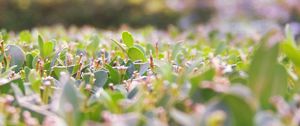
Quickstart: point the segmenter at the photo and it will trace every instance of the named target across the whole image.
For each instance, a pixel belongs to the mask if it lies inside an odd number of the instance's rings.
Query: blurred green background
[[[269,20],[281,24],[292,21],[299,22],[300,20],[300,0],[257,0],[253,1],[245,0],[165,0],[0,0],[0,28],[3,28],[11,30],[20,30],[40,26],[60,24],[67,26],[74,25],[79,26],[86,25],[90,25],[101,28],[117,28],[124,24],[127,24],[132,27],[139,27],[151,25],[160,28],[165,28],[171,24],[185,28],[191,27],[195,24],[200,24],[217,23],[226,21],[230,22],[233,20],[245,21],[260,20]]]

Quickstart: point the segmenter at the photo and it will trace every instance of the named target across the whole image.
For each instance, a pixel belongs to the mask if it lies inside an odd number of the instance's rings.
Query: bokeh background
[[[118,28],[123,25],[126,24],[131,27],[135,27],[154,26],[161,29],[167,28],[169,25],[177,26],[182,29],[188,29],[200,24],[201,25],[220,26],[227,28],[232,28],[232,26],[239,26],[240,24],[249,25],[253,28],[267,25],[273,28],[272,24],[281,25],[289,23],[299,27],[300,17],[300,0],[0,0],[0,28],[11,30],[19,30],[42,26],[49,26],[59,24],[67,26],[75,25],[76,26],[90,25],[100,28]],[[296,29],[298,27],[292,27]]]

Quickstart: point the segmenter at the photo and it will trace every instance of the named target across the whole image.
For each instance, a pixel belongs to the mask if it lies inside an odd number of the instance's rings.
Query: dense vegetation
[[[257,0],[253,1],[245,0],[233,0],[225,2],[221,0],[0,0],[0,28],[3,28],[11,30],[20,30],[33,28],[39,26],[62,24],[63,25],[68,26],[77,25],[75,26],[91,25],[95,27],[116,29],[125,24],[127,24],[132,27],[154,26],[161,29],[167,28],[169,24],[177,25],[181,28],[188,29],[200,23],[203,24],[212,24],[213,26],[222,24],[222,27],[234,22],[234,24],[243,22],[247,25],[264,21],[274,22],[277,24],[282,24],[300,21],[300,4],[299,0]]]
[[[0,79],[0,125],[95,125],[99,124],[114,125],[175,125],[240,126],[258,126],[283,125],[296,126],[300,124],[300,97],[299,93],[300,61],[300,50],[288,25],[284,31],[273,30],[263,35],[250,36],[219,32],[215,30],[205,30],[201,32],[190,31],[180,32],[174,28],[166,32],[148,28],[137,30],[117,31],[113,32],[96,30],[92,28],[75,28],[65,29],[60,27],[35,29],[18,33],[2,31],[0,37],[0,66],[1,70]]]
[[[137,26],[154,25],[160,27],[164,27],[170,24],[175,24],[179,17],[179,14],[166,7],[164,0],[154,0],[150,1],[130,0],[74,0],[2,0],[0,3],[0,16],[3,18],[0,18],[0,27],[4,28],[17,30],[30,28],[41,25],[54,25],[58,23],[66,25],[91,25],[103,28],[117,27],[123,24],[128,24],[131,26]]]

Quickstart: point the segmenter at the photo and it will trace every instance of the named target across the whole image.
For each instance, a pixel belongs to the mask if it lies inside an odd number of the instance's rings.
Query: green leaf
[[[75,84],[71,82],[68,82],[64,85],[63,90],[61,97],[60,102],[63,108],[65,103],[68,103],[72,105],[73,109],[78,111],[80,108],[80,96],[79,98],[80,92],[75,88]]]
[[[20,41],[27,42],[25,43],[30,43],[31,39],[31,33],[27,30],[23,31],[19,34]]]
[[[195,103],[205,103],[207,102],[214,97],[220,94],[216,92],[213,89],[207,88],[194,87],[193,90],[192,88],[189,95],[191,100]]]
[[[5,94],[12,93],[12,89],[11,86],[12,84],[16,84],[21,90],[24,95],[25,93],[25,87],[23,81],[20,77],[16,78],[12,79],[14,80],[10,80],[3,78],[0,79],[0,94]]]
[[[104,86],[104,85],[106,82],[108,78],[108,73],[106,71],[100,70],[98,72],[97,70],[94,74],[96,80],[95,81],[95,86],[99,88]]]
[[[210,69],[202,73],[196,74],[191,76],[190,81],[192,85],[193,86],[198,87],[199,83],[200,85],[203,80],[208,80],[208,81],[213,79],[215,74],[215,70],[214,69]]]
[[[61,71],[62,72],[66,72],[67,71],[67,67],[65,66],[55,66],[51,68],[53,69],[52,70],[53,72],[55,77],[59,79]]]
[[[183,47],[181,46],[183,46],[182,43],[179,42],[175,44],[172,48],[172,52],[171,59],[174,59],[177,55],[180,51],[181,52]]]
[[[3,29],[0,31],[0,39],[5,40],[3,41],[7,41],[9,38],[10,37],[7,31]]]
[[[146,59],[145,55],[142,51],[135,47],[131,47],[130,49],[129,47],[127,54],[128,52],[128,56],[133,62],[139,60],[140,60],[144,62],[146,61]]]
[[[34,91],[38,94],[40,94],[40,89],[42,81],[39,74],[35,71],[37,70],[32,69],[29,74],[28,79],[31,85],[31,87],[33,90]]]
[[[38,44],[40,52],[40,54],[43,58],[44,56],[44,42],[41,36],[39,34],[38,39]]]
[[[288,24],[285,29],[285,32],[286,38],[283,42],[282,44],[281,42],[281,49],[286,56],[298,67],[300,67],[300,51],[297,47],[295,43],[294,36],[293,38],[292,32]]]
[[[29,80],[28,79],[29,74],[31,70],[29,67],[25,66],[24,68],[25,76],[25,81]]]
[[[70,125],[80,126],[82,123],[84,118],[82,118],[81,109],[83,99],[80,92],[79,91],[75,86],[75,81],[70,78],[63,78],[66,79],[66,80],[62,90],[62,94],[60,95],[59,102],[59,111],[60,113],[64,118],[69,120],[68,123]]]
[[[119,72],[115,69],[113,68],[109,65],[105,65],[106,69],[108,69],[109,73],[109,75],[110,81],[114,83],[115,84],[120,84],[121,82],[120,83],[121,79],[121,76]]]
[[[73,75],[77,73],[77,72],[80,68],[80,64],[75,65],[73,67],[71,66],[68,67],[72,67],[71,70],[72,68],[72,72],[70,72],[72,76]]]
[[[54,44],[51,42],[45,42],[43,46],[44,48],[43,49],[44,57],[48,57],[52,55],[54,52]]]
[[[177,64],[182,64],[184,62],[184,58],[185,58],[183,54],[184,53],[177,53],[176,57],[175,58]]]
[[[263,107],[267,107],[269,100],[270,97],[276,95],[282,95],[286,93],[287,89],[287,73],[284,67],[279,64],[278,63],[277,61],[279,45],[277,44],[272,47],[268,47],[264,44],[262,44],[255,52],[249,70],[249,86],[253,93],[259,100],[262,106]]]
[[[124,43],[127,47],[132,47],[134,44],[134,40],[132,36],[129,32],[123,32],[122,35],[122,39]]]
[[[286,38],[285,41],[292,44],[294,47],[295,45],[295,39],[293,35],[292,31],[289,25],[286,25],[285,30],[285,34]]]
[[[207,105],[208,107],[204,113],[203,118],[203,123],[205,123],[201,125],[210,124],[216,124],[218,119],[216,115],[213,116],[213,112],[214,113],[218,111],[221,111],[225,113],[225,119],[223,123],[223,125],[227,126],[253,126],[254,118],[254,112],[250,105],[240,97],[234,95],[228,94],[226,94],[217,101],[215,102],[214,100],[212,103]],[[216,122],[212,121],[215,120]]]
[[[215,51],[216,56],[217,55],[220,54],[226,50],[227,46],[228,45],[224,42],[220,42],[220,44],[219,42]]]
[[[99,88],[93,96],[89,99],[88,104],[91,104],[98,101],[99,102],[103,104],[104,104],[104,105],[109,111],[114,112],[120,112],[120,108],[117,103],[119,103],[117,102],[125,97],[120,93],[122,92],[118,92],[114,91],[113,92],[107,91],[102,88]]]
[[[4,59],[4,55],[2,54],[0,54],[0,61],[1,63]]]
[[[39,56],[35,56],[32,61],[32,68],[36,68],[37,62],[40,57]]]
[[[223,98],[224,103],[227,104],[228,107],[231,112],[233,120],[233,126],[253,126],[254,113],[250,105],[241,98],[233,95],[225,95]],[[242,106],[244,107],[241,107]]]
[[[144,46],[138,45],[137,44],[133,46],[137,48],[145,54],[146,54],[146,52],[144,48],[142,47]]]
[[[82,80],[81,82],[84,82],[85,85],[90,83],[93,78],[91,78],[92,74],[90,73],[84,73],[81,75],[82,77],[81,81]]]
[[[100,41],[99,37],[97,35],[93,35],[90,39],[91,42],[87,45],[87,51],[88,51],[90,55],[94,55],[98,49]]]
[[[68,50],[69,49],[65,48],[64,49],[60,51],[59,55],[59,59],[64,62],[65,62],[66,58],[66,53],[67,55]]]
[[[7,55],[11,56],[10,66],[14,66],[14,65],[18,66],[13,70],[18,71],[19,71],[23,65],[25,61],[25,56],[24,52],[19,46],[15,45],[7,45],[7,52],[6,50]]]
[[[122,44],[117,41],[113,39],[111,39],[124,53],[126,53],[126,51],[124,47],[123,48]]]
[[[32,63],[34,58],[32,54],[31,53],[27,53],[29,54],[26,54],[26,62],[25,63],[27,67],[32,68],[33,68],[33,67]]]
[[[284,54],[298,67],[300,67],[300,50],[298,49],[294,46],[293,45],[293,44],[287,42],[283,42],[282,44],[281,42],[281,48]]]
[[[48,75],[51,71],[51,65],[50,67],[51,61],[49,60],[47,61],[45,61],[43,66],[44,68],[44,70]]]

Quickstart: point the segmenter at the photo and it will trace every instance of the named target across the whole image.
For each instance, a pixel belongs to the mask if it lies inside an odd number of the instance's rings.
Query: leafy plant
[[[36,32],[24,31],[18,34],[10,36],[5,32],[1,32],[0,43],[0,125],[195,125],[218,126],[250,126],[255,125],[262,126],[276,124],[294,126],[298,125],[299,98],[300,56],[297,41],[287,25],[284,39],[279,31],[272,31],[260,36],[260,40],[254,39],[258,36],[238,35],[231,33],[225,33],[215,30],[206,30],[207,36],[189,31],[169,30],[166,35],[153,29],[146,29],[132,30],[133,34],[123,31],[120,38],[112,36],[119,36],[120,33],[93,30],[86,28],[69,32],[65,29],[59,28],[37,29],[39,36],[35,38]],[[152,43],[153,36],[160,38],[159,42]],[[185,40],[177,43],[178,38]],[[135,39],[133,35],[138,35]]]

